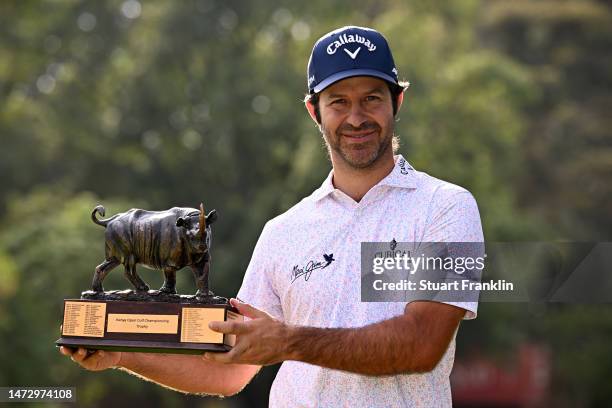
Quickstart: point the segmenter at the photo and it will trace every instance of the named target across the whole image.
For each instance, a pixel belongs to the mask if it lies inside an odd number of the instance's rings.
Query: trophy
[[[244,320],[231,305],[226,298],[215,296],[209,288],[210,252],[212,234],[211,225],[218,218],[215,209],[206,215],[202,203],[200,209],[176,207],[165,211],[150,211],[135,209],[104,219],[97,218],[97,214],[105,217],[105,208],[100,205],[96,206],[90,215],[95,224],[105,227],[105,260],[95,268],[91,290],[82,292],[80,299],[65,299],[60,339],[55,342],[57,346],[79,347],[105,350],[197,354],[207,351],[229,351],[235,343],[235,336],[212,331],[207,327],[210,321]],[[122,263],[126,276],[135,289],[104,291],[103,281],[110,271]],[[198,291],[193,295],[176,294],[176,271],[188,266],[192,269]],[[153,290],[137,275],[136,264],[163,271],[165,279],[160,290]]]

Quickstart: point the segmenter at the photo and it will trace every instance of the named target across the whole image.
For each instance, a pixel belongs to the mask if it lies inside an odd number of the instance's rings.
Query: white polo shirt
[[[240,299],[290,324],[318,327],[359,327],[403,314],[406,304],[402,302],[361,302],[360,242],[484,242],[479,213],[474,197],[464,188],[440,180],[413,169],[401,155],[395,157],[395,166],[391,173],[368,191],[361,201],[357,202],[333,186],[331,173],[319,188],[285,213],[269,221],[265,226],[257,243],[238,295]],[[272,387],[269,401],[271,407],[452,407],[449,377],[454,360],[455,342],[454,338],[441,361],[432,372],[379,377],[360,375],[294,361],[283,362]],[[453,303],[466,309],[466,319],[476,317],[477,303]]]

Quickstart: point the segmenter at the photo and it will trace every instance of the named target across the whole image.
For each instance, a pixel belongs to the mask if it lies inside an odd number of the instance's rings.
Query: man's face
[[[319,106],[321,118],[321,130],[333,158],[340,159],[353,168],[363,169],[372,165],[391,150],[394,128],[394,118],[390,91],[386,83],[378,78],[361,76],[344,79],[330,86],[320,93]]]

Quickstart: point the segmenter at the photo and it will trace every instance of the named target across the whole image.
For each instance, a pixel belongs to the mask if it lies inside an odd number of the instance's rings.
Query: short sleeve
[[[449,184],[440,187],[434,195],[423,242],[484,242],[480,216],[477,204],[471,193],[460,187]],[[478,302],[442,302],[467,310],[464,319],[474,319],[477,314]]]
[[[278,319],[284,321],[280,299],[274,287],[274,279],[275,267],[273,246],[271,240],[273,236],[268,222],[264,228],[257,242],[250,261],[243,279],[242,285],[237,296],[240,300],[266,312]]]

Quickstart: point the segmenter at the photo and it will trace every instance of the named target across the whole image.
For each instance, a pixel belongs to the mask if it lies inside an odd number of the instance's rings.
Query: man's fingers
[[[121,359],[121,352],[116,352],[101,350],[90,350],[83,348],[74,349],[70,347],[62,347],[59,351],[63,354],[70,357],[72,361],[84,368],[91,371],[101,371],[110,368],[117,367]]]
[[[269,316],[266,312],[262,311],[247,303],[242,302],[236,299],[232,298],[230,302],[232,306],[238,309],[239,313],[247,317],[254,319],[256,318],[269,317]]]
[[[219,353],[207,352],[203,354],[203,356],[204,360],[214,362],[221,363],[227,361],[223,361],[225,358],[224,353]]]
[[[209,323],[209,328],[214,331],[221,333],[228,334],[239,334],[244,332],[244,323],[231,321],[214,321]]]
[[[228,351],[230,352],[222,353],[207,352],[203,354],[203,356],[204,360],[213,362],[222,363],[232,363],[234,355],[233,356],[232,351]]]
[[[87,356],[87,350],[83,348],[78,348],[78,350],[77,350],[71,354],[71,358],[74,362],[81,363]]]
[[[98,366],[98,364],[104,357],[105,356],[104,351],[100,350],[99,350],[92,353],[87,353],[86,351],[86,356],[84,360],[84,362],[87,366],[89,368],[94,368]]]
[[[74,350],[68,347],[64,346],[60,346],[59,350],[61,354],[62,354],[66,356],[72,356],[72,354],[77,350]]]
[[[79,349],[71,354],[71,359],[75,362],[81,364],[86,364],[89,366],[97,362],[103,358],[105,354],[103,350],[91,351],[87,351],[89,350],[83,348],[79,348]]]

